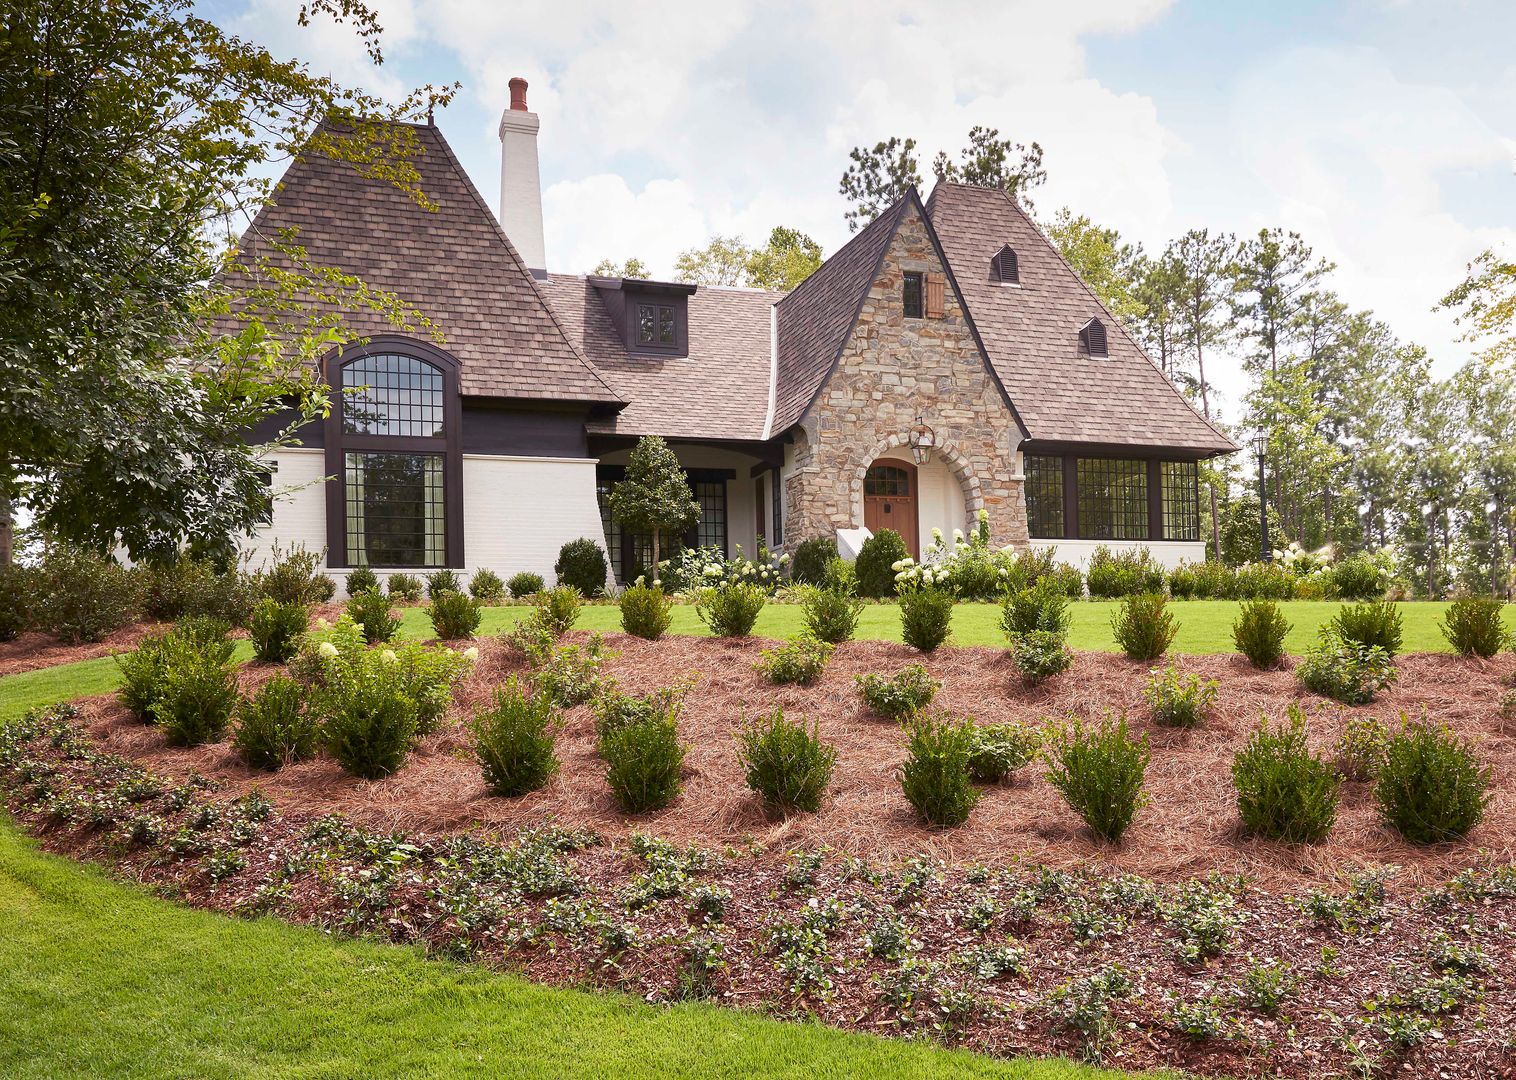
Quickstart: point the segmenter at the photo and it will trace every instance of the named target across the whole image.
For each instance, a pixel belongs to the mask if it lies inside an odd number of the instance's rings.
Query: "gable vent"
[[[1108,357],[1108,346],[1106,329],[1101,321],[1097,318],[1089,321],[1079,332],[1079,352],[1092,357]]]
[[[1009,245],[1005,245],[992,259],[991,267],[992,279],[1004,283],[1019,284],[1019,265],[1016,253]]]

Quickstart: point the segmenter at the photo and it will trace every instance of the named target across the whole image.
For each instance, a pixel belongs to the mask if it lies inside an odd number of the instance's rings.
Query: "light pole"
[[[1272,561],[1272,550],[1269,534],[1265,466],[1264,459],[1268,441],[1266,435],[1260,434],[1253,439],[1253,446],[1257,460],[1260,508],[1260,552],[1261,560],[1266,563]]]

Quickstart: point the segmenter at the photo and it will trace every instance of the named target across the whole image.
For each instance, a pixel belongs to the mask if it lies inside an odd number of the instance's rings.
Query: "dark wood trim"
[[[776,466],[772,470],[772,509],[773,531],[769,539],[771,548],[782,546],[784,542],[781,471],[780,467]]]
[[[1163,509],[1161,469],[1161,462],[1155,459],[1148,460],[1147,477],[1149,540],[1163,540]]]
[[[1075,443],[1051,440],[1028,440],[1019,447],[1023,453],[1041,456],[1073,455],[1077,457],[1171,461],[1202,461],[1212,457],[1231,452],[1219,450],[1208,451],[1189,447],[1170,447],[1151,445],[1136,447],[1128,445],[1088,443]]]
[[[1075,455],[1063,455],[1064,536],[1060,539],[1077,539],[1079,535],[1079,512],[1077,462]]]
[[[321,373],[331,391],[331,409],[325,424],[325,459],[329,479],[326,490],[328,567],[349,568],[353,565],[346,546],[346,452],[441,453],[444,464],[444,493],[445,566],[458,569],[465,565],[463,488],[461,444],[462,406],[459,388],[460,364],[454,357],[435,346],[409,338],[381,335],[356,346],[336,349],[322,360]],[[408,355],[435,365],[444,375],[444,436],[438,437],[352,435],[343,433],[344,396],[339,374],[348,364],[367,356],[390,353]]]

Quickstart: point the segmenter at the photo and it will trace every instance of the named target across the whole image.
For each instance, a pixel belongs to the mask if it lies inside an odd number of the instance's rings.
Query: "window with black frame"
[[[1080,538],[1100,540],[1140,540],[1149,538],[1148,463],[1141,460],[1081,458],[1077,460],[1078,521]]]
[[[727,550],[727,486],[725,480],[691,478],[691,487],[695,498],[701,509],[699,520],[694,531],[694,541],[696,547],[714,547],[726,554]]]
[[[920,272],[906,272],[903,276],[903,289],[902,296],[905,318],[920,319],[924,317],[924,275]]]
[[[1064,495],[1064,467],[1062,457],[1029,455],[1025,459],[1025,487],[1029,536],[1033,538],[1063,538],[1066,534]]]
[[[1187,541],[1198,541],[1200,536],[1198,477],[1198,464],[1194,462],[1161,462],[1160,469],[1162,492],[1163,535],[1166,540]]]
[[[636,338],[639,346],[654,348],[674,348],[677,344],[677,316],[673,306],[647,303],[638,303],[637,307],[636,328]]]
[[[664,538],[661,555],[667,559],[687,546],[709,546],[729,555],[727,477],[714,471],[686,470],[688,484],[701,509],[700,517],[693,530],[681,536]],[[618,581],[627,582],[648,571],[651,557],[651,535],[627,533],[611,512],[610,497],[613,486],[624,477],[624,466],[603,464],[597,468],[597,496],[607,550],[614,575]]]

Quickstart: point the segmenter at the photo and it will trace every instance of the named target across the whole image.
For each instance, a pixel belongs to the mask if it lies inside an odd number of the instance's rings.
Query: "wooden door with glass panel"
[[[900,535],[913,558],[920,559],[917,499],[917,471],[915,466],[905,461],[879,461],[868,469],[864,481],[864,523],[875,535],[887,527]]]

